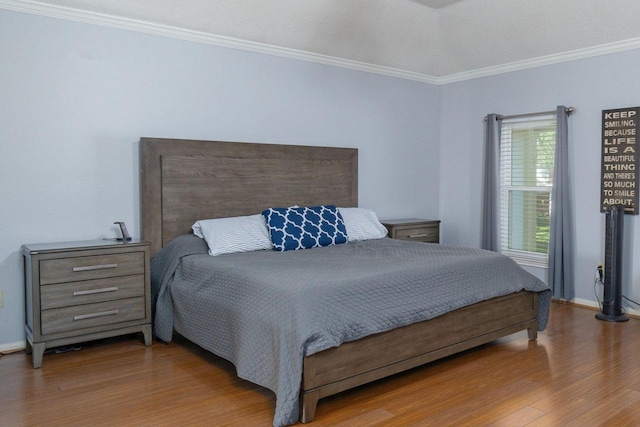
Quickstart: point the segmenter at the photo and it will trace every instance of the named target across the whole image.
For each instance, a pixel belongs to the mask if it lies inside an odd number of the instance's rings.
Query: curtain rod
[[[502,120],[519,118],[536,116],[551,115],[556,113],[556,110],[551,110],[553,111],[540,112],[524,114],[520,114],[505,116],[499,116]],[[565,111],[567,115],[571,115],[575,110],[575,108],[573,107],[567,107],[566,106]],[[487,120],[486,115],[484,119],[485,121]]]

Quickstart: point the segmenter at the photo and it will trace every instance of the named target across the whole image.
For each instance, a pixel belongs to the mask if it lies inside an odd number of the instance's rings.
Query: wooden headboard
[[[358,149],[209,141],[148,138],[140,138],[141,184],[141,211],[142,239],[151,242],[151,254],[156,253],[160,248],[179,235],[190,233],[192,224],[201,219],[257,214],[266,208],[296,205],[305,206],[328,204],[340,206],[358,206]]]

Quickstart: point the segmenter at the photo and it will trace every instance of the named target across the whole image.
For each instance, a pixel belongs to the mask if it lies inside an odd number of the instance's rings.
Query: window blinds
[[[549,237],[550,207],[553,173],[555,145],[556,120],[554,115],[537,115],[503,120],[501,131],[500,150],[500,234],[501,252],[513,258],[521,264],[546,267]]]

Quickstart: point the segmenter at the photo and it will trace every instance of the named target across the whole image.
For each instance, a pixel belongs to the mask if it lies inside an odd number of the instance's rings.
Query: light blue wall
[[[0,350],[14,348],[23,341],[24,305],[20,246],[25,243],[88,239],[116,236],[114,221],[125,220],[132,235],[140,233],[137,140],[145,136],[355,147],[359,149],[360,205],[376,209],[382,217],[413,216],[438,217],[438,126],[439,88],[433,85],[282,58],[4,10],[0,9],[0,218],[0,288],[4,295],[4,307],[0,309]]]
[[[438,86],[316,64],[9,11],[0,9],[0,181],[0,288],[4,295],[4,307],[0,309],[0,350],[14,348],[23,342],[24,307],[20,244],[111,237],[117,234],[112,222],[124,219],[133,235],[139,234],[137,139],[146,136],[358,147],[360,162],[360,205],[376,209],[382,217],[417,216],[442,219],[443,243],[478,247],[480,231],[480,194],[482,171],[482,118],[489,112],[512,114],[552,110],[560,103],[577,108],[570,121],[576,238],[576,281],[578,302],[593,304],[593,272],[603,258],[604,215],[599,212],[601,110],[640,105],[640,88],[636,77],[640,64],[639,50]],[[636,226],[637,217],[626,217],[626,295],[640,300],[640,268],[632,266],[633,248],[640,243],[640,226]],[[531,270],[543,278],[543,271]]]
[[[569,120],[571,171],[575,217],[576,252],[575,257],[576,299],[580,302],[594,304],[594,274],[598,263],[604,260],[604,214],[600,213],[601,110],[640,106],[640,85],[637,80],[640,67],[640,50],[636,50],[509,73],[441,86],[440,214],[443,219],[443,241],[449,244],[478,246],[480,238],[480,214],[483,144],[483,117],[488,113],[497,113],[505,115],[554,110],[557,105],[574,106],[576,110]],[[640,228],[637,216],[625,215],[625,242],[626,250],[623,289],[624,295],[640,301],[640,264],[633,265],[634,256],[640,253]],[[546,271],[531,269],[541,277],[545,277]]]

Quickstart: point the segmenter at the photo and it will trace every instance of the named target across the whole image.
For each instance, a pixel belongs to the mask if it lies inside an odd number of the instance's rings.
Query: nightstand
[[[389,233],[388,236],[395,239],[415,241],[434,243],[439,243],[439,228],[440,220],[430,220],[414,218],[407,218],[405,219],[399,219],[381,220],[381,222],[387,229]]]
[[[149,243],[138,241],[93,240],[87,241],[22,245],[25,275],[26,332],[27,352],[32,352],[33,368],[41,367],[44,351],[48,348],[131,333],[142,332],[146,347],[152,344],[150,290],[150,266]]]

